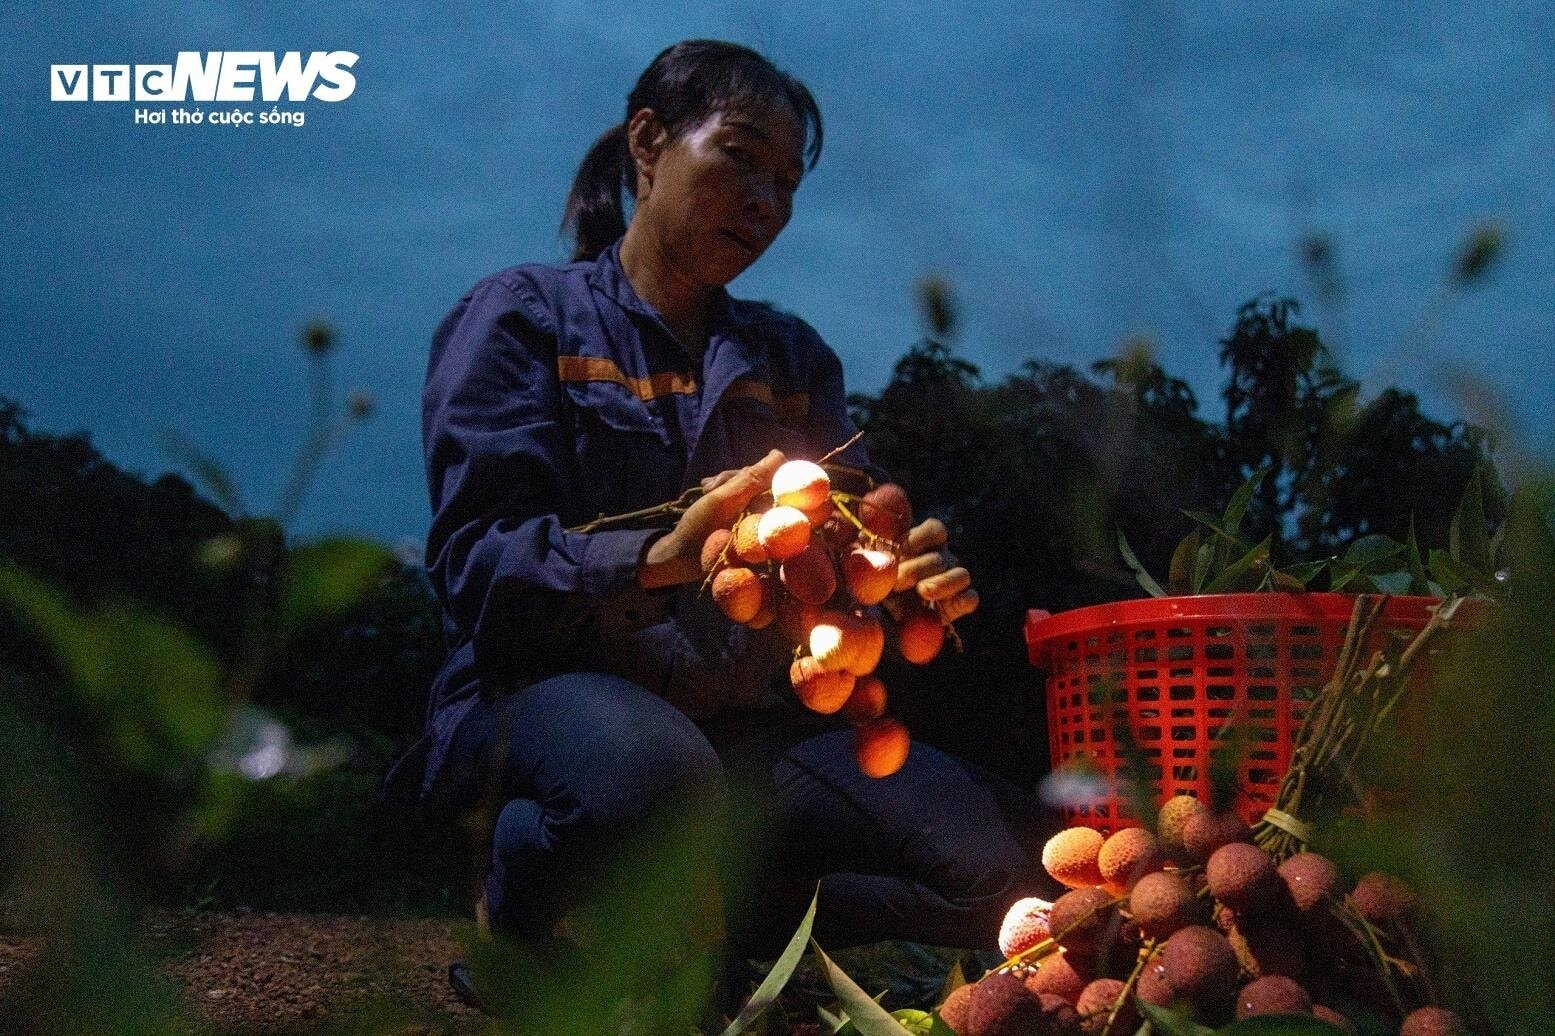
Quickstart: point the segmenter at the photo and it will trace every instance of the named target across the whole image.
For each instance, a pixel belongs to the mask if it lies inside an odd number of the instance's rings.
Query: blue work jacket
[[[765,708],[789,653],[773,629],[754,632],[726,619],[696,584],[647,592],[635,582],[638,563],[658,530],[567,531],[595,517],[637,510],[674,499],[705,476],[754,463],[775,447],[791,457],[817,458],[852,438],[841,366],[834,352],[808,323],[765,304],[715,293],[709,343],[700,363],[673,337],[658,311],[636,294],[620,264],[620,238],[594,261],[516,266],[483,279],[449,312],[434,334],[423,400],[424,451],[433,516],[426,551],[430,579],[442,606],[448,656],[430,691],[423,793],[442,766],[454,729],[480,695],[515,690],[557,673],[588,670],[617,673],[661,695],[695,719],[727,707]],[[837,461],[868,469],[865,452],[856,445]]]

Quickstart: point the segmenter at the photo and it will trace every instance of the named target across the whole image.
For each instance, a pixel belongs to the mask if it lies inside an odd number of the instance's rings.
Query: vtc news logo
[[[346,99],[355,90],[356,80],[351,70],[359,55],[346,51],[311,52],[305,56],[298,52],[178,52],[174,64],[55,64],[50,67],[51,101],[219,102],[282,101],[296,102],[311,99],[334,102]]]

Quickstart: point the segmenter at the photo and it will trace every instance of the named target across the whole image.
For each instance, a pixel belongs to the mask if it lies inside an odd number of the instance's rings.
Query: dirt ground
[[[388,1030],[406,1033],[462,1033],[481,1029],[482,1016],[458,1002],[446,981],[446,965],[460,953],[448,920],[382,920],[332,915],[281,914],[241,911],[230,913],[160,912],[148,916],[145,933],[154,945],[162,941],[171,947],[168,970],[196,1018],[216,1031],[290,1032],[328,1027],[330,1022],[372,1008]],[[0,1004],[8,991],[23,983],[42,950],[39,940],[0,935]]]
[[[354,1031],[422,1036],[485,1031],[487,1019],[455,999],[445,977],[448,963],[462,954],[448,919],[397,920],[329,914],[259,912],[240,908],[234,911],[153,911],[146,916],[142,933],[183,998],[198,1033],[297,1033]],[[890,1006],[919,1006],[933,1002],[947,969],[958,959],[970,969],[978,955],[891,941],[834,953],[840,966],[865,988],[886,990]],[[44,950],[39,939],[11,934],[0,924],[0,1032],[14,1031],[5,1015],[29,987]],[[807,958],[784,992],[784,1011],[794,1032],[819,1031],[796,1020],[814,1018],[813,1005],[831,1000],[818,969]],[[997,955],[983,955],[983,967],[997,963]]]

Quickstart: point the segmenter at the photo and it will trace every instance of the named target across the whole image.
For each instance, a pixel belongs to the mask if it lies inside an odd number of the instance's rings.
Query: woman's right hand
[[[702,546],[708,536],[718,528],[730,528],[754,496],[770,487],[773,475],[786,459],[781,451],[774,450],[753,465],[704,480],[705,493],[688,508],[671,531],[652,542],[638,570],[638,582],[648,589],[700,580],[703,576],[700,560]]]

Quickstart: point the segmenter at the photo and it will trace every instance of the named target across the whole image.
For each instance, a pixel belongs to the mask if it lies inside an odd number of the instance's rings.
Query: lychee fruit
[[[712,593],[715,602],[722,612],[732,621],[744,623],[755,617],[762,607],[764,592],[760,579],[753,570],[741,567],[723,569],[713,578]]]
[[[1469,1036],[1469,1030],[1459,1015],[1449,1010],[1434,1006],[1420,1007],[1405,1017],[1400,1029],[1399,1036]]]
[[[1341,894],[1340,875],[1337,866],[1325,856],[1314,852],[1302,852],[1287,858],[1277,869],[1278,875],[1285,884],[1297,917],[1305,922],[1312,920],[1326,911],[1327,906]]]
[[[1129,896],[1129,910],[1145,937],[1159,940],[1194,922],[1198,913],[1198,901],[1185,879],[1174,873],[1156,872],[1144,876],[1136,883]]]
[[[1038,994],[1052,994],[1060,996],[1072,1003],[1077,1001],[1086,984],[1094,978],[1094,965],[1088,958],[1067,952],[1057,952],[1044,957],[1038,962],[1036,970],[1029,974],[1025,980],[1029,989]]]
[[[1170,984],[1165,977],[1165,970],[1158,953],[1142,969],[1135,991],[1137,999],[1153,1006],[1170,1007],[1183,997]]]
[[[806,604],[821,605],[830,599],[836,590],[836,574],[830,555],[821,545],[811,543],[798,553],[782,562],[780,572],[781,583],[791,596]]]
[[[1104,880],[1099,864],[1099,855],[1105,840],[1100,833],[1089,827],[1075,826],[1056,833],[1045,843],[1042,855],[1043,866],[1054,879],[1073,890],[1101,885]]]
[[[939,1017],[959,1036],[965,1036],[968,1031],[968,1014],[970,1001],[974,988],[974,984],[966,983],[951,991],[939,1008]]]
[[[1229,811],[1216,815],[1207,810],[1189,818],[1183,828],[1183,844],[1189,855],[1198,861],[1205,861],[1216,850],[1226,845],[1241,842],[1250,842],[1252,836],[1250,827],[1235,812]]]
[[[829,714],[839,711],[853,690],[855,678],[850,672],[825,670],[813,656],[804,656],[791,663],[790,678],[796,694],[804,705],[812,711],[822,714]]]
[[[843,580],[849,591],[858,603],[868,606],[878,603],[891,593],[895,586],[898,564],[897,556],[884,550],[855,546],[842,557]]]
[[[788,506],[776,506],[761,515],[757,525],[757,541],[769,559],[782,562],[797,555],[809,545],[811,537],[811,527],[808,519],[802,511]]]
[[[1313,1016],[1338,1028],[1342,1031],[1353,1036],[1359,1032],[1357,1026],[1347,1017],[1331,1007],[1320,1004],[1314,1004],[1312,1011]]]
[[[1379,871],[1374,871],[1361,876],[1351,894],[1351,898],[1356,908],[1367,921],[1379,926],[1411,923],[1418,907],[1418,896],[1408,885],[1396,876]]]
[[[1195,816],[1208,811],[1206,806],[1198,799],[1190,795],[1182,794],[1173,797],[1163,804],[1158,814],[1157,827],[1157,839],[1162,848],[1170,857],[1185,860],[1189,857],[1183,841],[1184,829],[1188,821]]]
[[[1236,990],[1238,963],[1228,940],[1220,933],[1208,927],[1195,925],[1182,928],[1171,936],[1161,948],[1160,961],[1167,984],[1180,995],[1198,1006],[1211,1007],[1230,1000]]]
[[[809,511],[829,501],[830,481],[828,474],[819,465],[807,460],[791,460],[779,466],[773,475],[770,489],[775,504],[791,506],[803,511]]]
[[[1238,995],[1235,1014],[1238,1020],[1250,1017],[1265,1015],[1311,1014],[1313,1005],[1308,992],[1292,979],[1282,975],[1269,975],[1256,979],[1244,986]]]
[[[1239,913],[1245,913],[1268,907],[1272,903],[1275,890],[1279,883],[1276,866],[1270,856],[1255,846],[1244,842],[1234,842],[1220,847],[1210,855],[1205,867],[1205,876],[1211,894],[1215,899]]]
[[[1112,1026],[1112,1031],[1122,1033],[1132,1033],[1140,1027],[1141,1022],[1131,999],[1118,1006],[1126,988],[1124,982],[1114,978],[1099,978],[1088,984],[1081,993],[1075,1005],[1082,1030],[1088,1033],[1100,1033],[1105,1029],[1115,1007],[1119,1008]]]
[[[903,658],[913,664],[922,665],[932,661],[942,650],[946,636],[944,626],[937,615],[926,610],[914,609],[904,616],[898,627],[898,647]]]
[[[1020,978],[1008,973],[996,972],[975,983],[969,1002],[964,1033],[960,1036],[1025,1036],[1030,1033],[1047,1031],[1048,1027],[1044,1018],[1043,1005],[1038,995],[1031,993]]]
[[[900,722],[889,717],[882,717],[855,728],[855,752],[861,771],[872,778],[886,778],[897,772],[904,765],[910,750],[910,738],[906,727]],[[844,674],[851,680],[851,674]]]
[[[701,567],[704,573],[712,573],[716,567],[721,567],[719,561],[731,541],[732,535],[731,531],[727,529],[715,529],[705,540],[701,551],[700,558]],[[726,558],[723,564],[727,564]]]
[[[1111,920],[1113,897],[1100,887],[1074,889],[1062,895],[1054,904],[1050,918],[1052,937],[1068,952],[1084,955],[1096,955]]]
[[[762,601],[757,613],[744,623],[747,628],[758,630],[764,629],[775,621],[776,611],[775,601],[779,595],[770,576],[761,573],[758,578],[761,584],[762,592]]]
[[[792,643],[808,643],[809,633],[824,612],[821,608],[798,601],[786,595],[781,595],[777,605],[777,627],[781,636]]]
[[[1154,834],[1141,827],[1121,828],[1105,840],[1099,852],[1098,863],[1104,886],[1116,895],[1123,895],[1140,878],[1149,873],[1160,870],[1166,862]]]
[[[884,634],[877,620],[872,617],[832,611],[821,614],[810,630],[808,641],[811,653],[823,668],[845,670],[857,675],[867,675],[878,665],[884,645]]]
[[[840,711],[843,718],[856,725],[862,724],[878,718],[884,714],[887,703],[887,695],[883,682],[876,676],[867,673],[856,680],[852,692]]]
[[[911,504],[904,490],[894,483],[885,483],[866,493],[860,500],[858,514],[861,523],[876,535],[898,543],[904,540],[911,527],[913,518]]]
[[[998,945],[1001,952],[1007,959],[1027,950],[1051,936],[1050,917],[1053,904],[1039,898],[1022,898],[1011,906],[1002,921],[998,937]]]
[[[768,559],[767,552],[760,542],[759,537],[760,514],[752,513],[744,516],[737,521],[731,533],[731,543],[730,548],[734,555],[748,564],[764,564]]]

